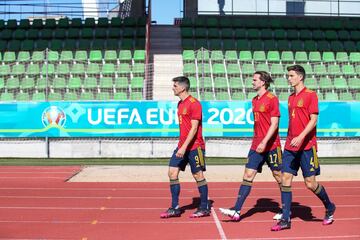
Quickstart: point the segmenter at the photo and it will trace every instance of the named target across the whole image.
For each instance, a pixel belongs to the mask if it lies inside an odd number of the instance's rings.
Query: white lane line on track
[[[215,207],[211,207],[212,216],[216,225],[217,229],[222,240],[227,240],[227,238],[223,228],[214,208]]]
[[[227,239],[230,240],[276,240],[283,240],[304,239],[359,239],[360,237],[360,235],[343,235],[331,236],[327,235],[325,236],[309,237],[303,236],[305,237],[285,237],[267,238],[239,238]],[[211,240],[209,239],[195,239],[198,240]]]
[[[159,224],[157,223],[164,224],[195,224],[193,223],[200,224],[214,224],[214,221],[174,221],[135,221],[137,220],[131,221],[102,221],[98,220],[97,224]],[[77,221],[71,220],[73,221],[59,220],[24,220],[18,219],[20,220],[0,220],[0,224],[5,223],[10,223],[12,224],[19,223],[25,224],[34,223],[59,224],[89,224],[92,222],[90,221]],[[247,223],[272,223],[275,221],[271,219],[269,220],[243,220],[240,222]],[[360,218],[336,218],[336,221],[349,221],[360,220]],[[305,221],[299,219],[295,219],[291,221],[294,222],[303,222]]]
[[[98,210],[102,207],[73,207],[69,206],[59,207],[30,206],[4,206],[4,204],[3,203],[1,207],[0,205],[0,209],[15,209],[13,210],[20,209],[42,210]],[[160,207],[158,208],[140,208],[122,207],[124,208],[118,207],[107,207],[103,210],[126,210],[130,211],[137,210],[159,210],[164,209]],[[250,206],[248,207],[243,207],[243,209],[267,209],[269,210],[274,209],[278,209],[278,207],[254,207]],[[292,208],[308,208],[306,207],[315,208],[323,208],[323,205],[310,205],[306,206],[292,206]],[[360,207],[360,205],[336,205],[338,209],[339,208],[353,208]]]

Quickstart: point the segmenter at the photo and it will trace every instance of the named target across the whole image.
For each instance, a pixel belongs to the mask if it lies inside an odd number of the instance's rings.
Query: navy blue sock
[[[318,184],[318,185],[314,192],[319,199],[321,200],[327,210],[328,209],[332,206],[330,205],[332,205],[327,193],[326,192],[325,188],[320,184]]]
[[[235,210],[240,211],[245,201],[251,190],[252,186],[252,181],[250,181],[243,179],[243,181],[240,187],[237,200],[235,204]]]
[[[179,179],[170,179],[170,189],[172,197],[172,202],[171,207],[174,208],[178,207],[179,203],[180,186]]]
[[[200,195],[200,208],[203,209],[208,209],[208,187],[206,179],[202,179],[204,180],[197,181],[197,184]]]
[[[292,200],[292,195],[291,186],[282,186],[281,191],[282,209],[282,215],[283,213],[282,219],[287,220],[291,219],[290,218],[290,211]]]

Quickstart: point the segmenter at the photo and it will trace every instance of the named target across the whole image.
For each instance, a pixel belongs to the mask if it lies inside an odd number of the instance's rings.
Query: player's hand
[[[299,147],[303,141],[303,138],[299,136],[298,136],[294,138],[293,138],[290,144],[292,147]]]
[[[265,150],[266,144],[262,142],[259,142],[261,143],[257,146],[256,151],[257,153],[261,153]]]
[[[185,149],[181,147],[180,150],[179,148],[176,154],[176,157],[180,158],[184,158],[183,157],[185,153]]]

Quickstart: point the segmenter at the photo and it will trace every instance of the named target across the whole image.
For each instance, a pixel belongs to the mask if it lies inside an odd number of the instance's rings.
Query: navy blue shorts
[[[176,153],[178,150],[178,148],[175,149],[173,154],[169,162],[169,166],[172,167],[177,167],[182,171],[186,170],[185,169],[188,162],[191,168],[191,172],[194,174],[200,171],[206,171],[205,156],[205,150],[198,147],[197,149],[189,151],[186,151],[183,157],[184,158],[180,158],[176,157]]]
[[[292,175],[297,176],[297,173],[300,167],[303,173],[303,178],[313,176],[320,175],[320,165],[318,160],[317,153],[315,147],[314,147],[308,150],[299,151],[295,152],[295,151],[284,150],[283,163],[282,173],[283,172],[294,174]]]
[[[262,153],[258,153],[254,150],[250,150],[248,156],[248,161],[246,164],[246,168],[257,170],[257,172],[261,173],[262,171],[262,167],[264,164],[266,162],[271,171],[279,171],[281,170],[282,160],[282,154],[281,149],[282,148],[278,147],[276,149],[266,152]]]

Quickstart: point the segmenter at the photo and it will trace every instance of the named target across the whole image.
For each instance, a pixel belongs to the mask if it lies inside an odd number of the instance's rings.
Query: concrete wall
[[[54,158],[143,158],[165,158],[170,157],[177,144],[177,139],[133,139],[135,140],[124,139],[50,139],[49,144],[44,140],[32,140],[4,139],[0,141],[0,158],[7,158],[11,157],[18,158],[46,158],[49,152],[49,157]],[[252,141],[248,139],[206,139],[206,156],[211,157],[246,157]],[[319,157],[360,157],[360,139],[356,139],[326,140],[319,140],[319,149],[318,153]],[[282,147],[285,143],[282,139]]]

